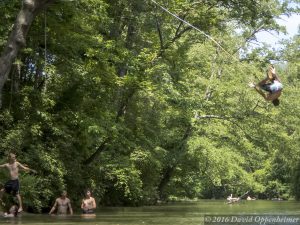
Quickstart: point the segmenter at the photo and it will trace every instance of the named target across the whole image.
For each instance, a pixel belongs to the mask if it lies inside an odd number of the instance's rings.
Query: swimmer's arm
[[[96,209],[96,203],[94,197],[93,200],[93,209]]]
[[[49,213],[50,214],[52,214],[55,210],[57,206],[58,201],[57,198],[54,204]]]
[[[35,170],[31,169],[30,168],[25,166],[18,162],[17,161],[18,166],[22,169],[29,172],[37,173]]]
[[[82,201],[81,205],[81,209],[84,209],[85,204],[83,199]]]
[[[73,215],[73,212],[72,207],[70,202],[69,200],[68,205],[70,212],[70,214]]]
[[[4,168],[7,167],[7,163],[5,164],[0,165],[0,168]]]

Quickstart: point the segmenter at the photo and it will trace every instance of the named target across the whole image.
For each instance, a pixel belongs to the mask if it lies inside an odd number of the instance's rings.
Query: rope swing
[[[44,13],[44,71],[45,79],[47,79],[47,74],[46,70],[47,64],[47,12],[45,8]]]
[[[235,58],[227,51],[222,46],[222,45],[217,42],[214,38],[207,34],[203,31],[193,25],[185,20],[181,18],[175,14],[170,11],[166,8],[161,5],[154,0],[151,0],[151,2],[152,2],[159,7],[164,11],[173,16],[174,17],[187,25],[192,28],[199,32],[212,41],[213,43],[219,47],[226,53],[233,58]]]

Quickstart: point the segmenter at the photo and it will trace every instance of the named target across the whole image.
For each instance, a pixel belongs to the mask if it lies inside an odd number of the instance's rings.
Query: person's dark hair
[[[87,188],[85,191],[85,195],[88,193],[86,192],[90,192],[92,196],[92,192],[91,189]]]
[[[16,154],[13,152],[9,152],[7,156],[8,156],[9,159],[12,155],[16,157]]]
[[[278,106],[280,104],[280,100],[278,99],[273,100],[272,102],[274,106]]]
[[[12,212],[16,218],[17,214],[18,216],[18,211],[19,207],[16,205],[11,206],[13,207],[13,212]]]

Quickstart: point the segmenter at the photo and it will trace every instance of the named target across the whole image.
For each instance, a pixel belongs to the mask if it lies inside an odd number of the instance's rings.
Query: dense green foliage
[[[58,1],[36,17],[27,38],[27,46],[22,51],[15,62],[4,90],[3,106],[0,112],[0,155],[4,163],[8,152],[16,152],[19,160],[38,171],[37,175],[25,174],[21,175],[22,195],[26,206],[35,211],[48,208],[61,190],[66,189],[77,206],[85,188],[90,187],[99,203],[107,205],[130,205],[153,204],[159,200],[186,198],[222,198],[231,193],[241,195],[247,191],[260,198],[280,197],[285,198],[300,197],[299,111],[299,35],[285,44],[282,52],[272,52],[268,47],[248,51],[249,43],[255,33],[261,30],[280,30],[274,19],[280,15],[291,13],[288,2],[275,0],[245,1],[220,0],[206,1],[159,1],[166,7],[217,39],[230,54],[226,53],[203,35],[170,16],[150,1],[140,0],[78,0],[73,2],[67,1]],[[276,68],[285,86],[280,108],[267,103],[254,91],[246,87],[249,81],[262,78],[271,59],[277,61]],[[1,3],[0,50],[4,45],[19,8],[19,1],[12,0]],[[5,171],[1,170],[1,182],[6,181]],[[44,41],[45,30],[47,35],[46,46]],[[236,34],[237,27],[243,31]]]

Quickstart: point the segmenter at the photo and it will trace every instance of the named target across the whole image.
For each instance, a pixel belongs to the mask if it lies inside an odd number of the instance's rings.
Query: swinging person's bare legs
[[[18,212],[22,212],[23,211],[22,204],[22,200],[20,194],[17,194],[16,196],[18,200],[19,206]]]

